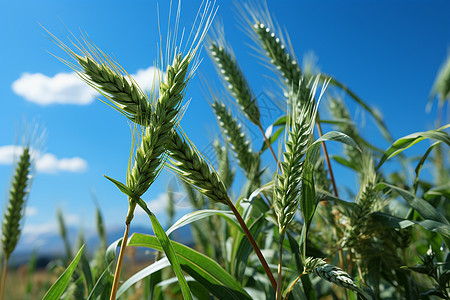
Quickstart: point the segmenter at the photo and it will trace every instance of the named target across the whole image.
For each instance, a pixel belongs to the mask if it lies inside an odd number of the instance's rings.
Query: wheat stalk
[[[292,221],[298,208],[300,199],[301,183],[303,171],[303,158],[309,145],[313,142],[313,132],[317,110],[315,102],[315,91],[319,80],[318,76],[311,91],[310,100],[301,106],[299,97],[290,98],[291,105],[289,119],[289,128],[288,137],[285,144],[285,150],[283,154],[283,160],[279,164],[279,174],[277,175],[274,202],[274,209],[277,216],[280,236],[279,241],[278,287],[276,295],[277,300],[281,299],[282,253],[283,255],[283,242],[286,228]]]

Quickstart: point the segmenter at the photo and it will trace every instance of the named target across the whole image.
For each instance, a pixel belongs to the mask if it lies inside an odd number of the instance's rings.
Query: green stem
[[[0,300],[3,300],[5,285],[8,262],[8,260],[6,257],[5,260],[1,277],[0,294]]]
[[[136,207],[136,202],[134,201],[130,201],[129,207],[127,215],[125,222],[126,227],[122,241],[117,264],[114,276],[113,284],[110,297],[110,300],[116,300],[116,296],[118,288],[120,277],[121,270],[125,253],[129,232],[130,224],[132,219],[133,219],[135,207]]]
[[[330,173],[330,177],[332,184],[335,196],[338,198],[339,197],[337,187],[335,180],[334,175],[328,153],[325,143],[326,142],[323,142],[321,143],[323,148],[324,154],[326,161],[329,173]],[[323,134],[321,127],[319,114],[317,112],[317,127],[319,135],[320,138]]]
[[[288,300],[289,294],[292,290],[295,285],[300,279],[303,275],[307,275],[306,274],[305,272],[302,272],[294,281],[289,288],[284,299],[284,300]]]
[[[278,160],[276,155],[272,147],[270,142],[267,138],[265,133],[262,127],[261,122],[260,124],[259,122],[258,127],[260,130],[264,138],[264,140],[266,144],[271,152],[277,164],[278,164]]]
[[[238,221],[245,234],[249,240],[261,263],[271,283],[274,290],[277,291],[277,284],[275,279],[265,259],[255,241],[244,221],[239,213],[236,208],[231,201],[230,199],[228,205],[234,214]]]
[[[281,285],[282,275],[282,259],[283,247],[283,243],[285,232],[283,229],[281,233],[280,231],[279,244],[279,255],[278,274],[277,288],[276,295],[276,300],[281,300],[282,298],[281,292],[282,283]]]

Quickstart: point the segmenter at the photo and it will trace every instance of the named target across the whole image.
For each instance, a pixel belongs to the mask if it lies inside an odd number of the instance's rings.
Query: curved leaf
[[[139,198],[138,205],[146,212],[150,219],[152,224],[153,230],[159,242],[159,243],[168,259],[178,279],[178,281],[183,293],[184,299],[188,299],[193,300],[193,298],[189,287],[183,274],[176,254],[171,241],[166,234],[156,217],[148,208],[145,202]]]
[[[300,204],[301,209],[304,219],[304,224],[309,227],[311,221],[315,211],[317,205],[315,193],[314,179],[313,172],[314,168],[311,163],[305,161],[302,176],[302,190]]]
[[[418,225],[430,231],[434,232],[439,233],[448,237],[450,237],[450,225],[435,221],[431,220],[416,221],[404,219],[390,215],[379,212],[371,213],[371,217],[377,220],[381,224],[388,227],[393,228],[404,229],[413,225]]]
[[[449,221],[435,208],[431,204],[424,200],[417,197],[413,194],[408,191],[392,185],[385,183],[379,183],[376,188],[389,188],[396,192],[404,198],[409,204],[413,208],[425,219],[435,221],[446,225],[450,225]],[[440,234],[443,240],[447,247],[450,247],[450,237]]]
[[[435,147],[441,143],[440,141],[433,143],[427,150],[426,152],[421,158],[418,164],[415,169],[415,174],[416,174],[413,187],[414,187],[414,192],[416,193],[419,182],[419,176],[423,166],[426,160],[431,152],[434,148]]]
[[[441,196],[450,199],[450,183],[448,184],[442,185],[434,187],[429,190],[424,194],[424,198],[427,200],[437,197]]]
[[[83,252],[84,246],[85,245],[83,245],[78,252],[76,256],[67,268],[63,273],[52,286],[45,295],[43,299],[44,300],[55,300],[60,299],[60,298],[64,292],[64,291],[69,283],[72,275],[77,266]]]
[[[174,231],[182,227],[199,220],[205,218],[216,215],[223,217],[232,224],[239,228],[240,228],[239,224],[238,224],[236,219],[231,211],[215,210],[199,210],[187,214],[182,217],[166,231],[166,234],[169,235]]]
[[[405,150],[419,142],[428,139],[434,139],[441,142],[445,143],[450,146],[450,138],[447,132],[442,131],[450,126],[450,124],[445,125],[447,126],[442,127],[437,130],[432,130],[424,132],[419,132],[408,135],[397,140],[386,150],[377,167],[378,170],[384,162],[389,159]]]
[[[353,147],[361,151],[361,150],[351,137],[341,132],[337,131],[331,131],[326,133],[319,138],[310,145],[307,151],[306,155],[305,160],[308,160],[311,165],[314,165],[315,161],[316,158],[318,154],[319,148],[321,142],[330,141],[335,141],[343,143]]]
[[[272,144],[275,142],[283,131],[284,129],[284,127],[281,127],[277,129],[276,132],[271,135],[268,139],[269,143]],[[268,147],[266,142],[263,142],[260,152],[261,152],[265,151]]]
[[[383,188],[389,188],[397,193],[405,199],[409,204],[413,208],[425,219],[433,220],[445,224],[450,225],[449,221],[435,208],[431,204],[424,200],[417,197],[410,192],[400,188],[396,186],[385,183],[379,183],[376,187],[380,189]]]
[[[226,300],[237,299],[251,299],[239,283],[215,261],[208,257],[186,246],[176,242],[172,242],[173,247],[177,255],[183,270],[204,286],[211,293],[218,298]],[[153,236],[135,233],[130,237],[128,245],[131,246],[137,246],[150,248],[162,251],[162,248],[157,239]]]
[[[112,263],[111,262],[107,268],[106,268],[97,281],[94,286],[87,299],[88,300],[95,300],[107,290],[109,295],[110,287],[108,286],[112,286],[112,284],[114,277],[109,270],[109,266],[110,267]]]
[[[126,195],[129,196],[131,195],[131,193],[128,187],[122,183],[112,178],[105,175],[103,176],[106,178],[116,185],[116,187]]]
[[[116,249],[121,245],[122,239],[123,238],[120,238],[118,239],[108,246],[105,257],[108,264],[114,261],[116,257]]]
[[[132,276],[121,285],[117,292],[117,297],[121,296],[126,290],[139,281],[145,278],[151,274],[160,270],[166,267],[170,266],[170,262],[168,261],[167,257],[165,257],[146,267],[138,272]]]

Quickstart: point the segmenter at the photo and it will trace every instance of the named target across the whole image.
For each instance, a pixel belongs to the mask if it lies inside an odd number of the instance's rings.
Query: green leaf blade
[[[80,249],[76,256],[67,268],[47,292],[44,297],[43,300],[57,300],[61,297],[70,281],[70,279],[77,266],[80,259],[82,255],[84,248],[84,244]]]
[[[220,299],[226,300],[235,299],[251,299],[250,297],[238,282],[216,262],[210,258],[186,246],[173,241],[172,244],[176,252],[182,267],[185,271],[199,282],[215,296]],[[150,248],[158,250],[163,250],[156,237],[142,234],[135,233],[130,238],[128,245],[131,246],[137,246]]]

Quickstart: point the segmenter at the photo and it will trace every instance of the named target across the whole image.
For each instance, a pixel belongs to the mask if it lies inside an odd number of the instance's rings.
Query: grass
[[[265,7],[243,5],[240,10],[256,49],[280,83],[273,94],[282,94],[287,113],[273,122],[273,126],[281,129],[267,136],[262,127],[258,102],[220,26],[207,40],[209,54],[228,93],[239,109],[235,112],[221,100],[224,96],[210,88],[211,107],[217,118],[222,137],[214,143],[217,168],[201,153],[179,125],[181,117],[193,117],[183,105],[186,89],[198,64],[199,49],[215,13],[214,4],[205,2],[187,47],[176,46],[176,32],[169,41],[158,84],[146,96],[126,71],[93,44],[83,41],[74,51],[53,36],[54,41],[67,51],[75,62],[63,61],[76,70],[81,78],[104,95],[105,101],[135,125],[125,184],[107,176],[122,193],[130,208],[124,213],[125,225],[124,236],[108,246],[101,214],[98,208],[97,226],[101,242],[94,256],[83,252],[83,237],[74,250],[64,231],[64,216],[60,215],[61,235],[66,245],[67,259],[54,271],[49,295],[62,295],[63,299],[253,299],[412,299],[438,297],[450,300],[449,274],[450,218],[447,153],[450,139],[443,112],[439,113],[436,129],[413,134],[394,141],[379,117],[374,115],[374,122],[391,146],[384,151],[373,145],[354,122],[345,102],[352,101],[371,114],[370,106],[335,78],[303,72],[294,52],[280,33]],[[183,183],[183,192],[196,210],[174,221],[173,197],[168,209],[173,225],[166,232],[142,199],[165,166]],[[17,225],[23,209],[28,166],[25,159],[18,164],[17,179],[13,179],[12,198],[17,198],[6,211],[3,223],[14,224],[13,230],[4,230],[3,254],[7,261],[17,238]],[[339,194],[331,167],[338,163],[359,177],[359,192]],[[130,224],[138,205],[147,213],[155,235],[129,234]],[[133,269],[125,262],[136,246],[152,249],[157,252],[152,264]],[[190,225],[193,232],[194,245],[182,245],[171,240],[177,229]],[[384,166],[387,160],[396,160],[416,171],[414,180],[408,183],[401,172]],[[424,140],[433,142],[422,157],[406,159],[407,149]],[[440,103],[447,101],[447,73],[444,68],[434,90]],[[246,133],[247,127],[262,131],[266,146],[256,150]],[[344,150],[329,156],[325,143],[342,142]],[[425,178],[420,172],[425,164],[436,172],[435,178]],[[330,120],[320,120],[319,111],[328,108]],[[268,148],[274,159],[265,165],[263,158]],[[33,291],[39,296],[49,286]],[[240,168],[236,177],[235,166]],[[77,259],[70,263],[78,251]],[[118,258],[115,250],[120,247]]]

